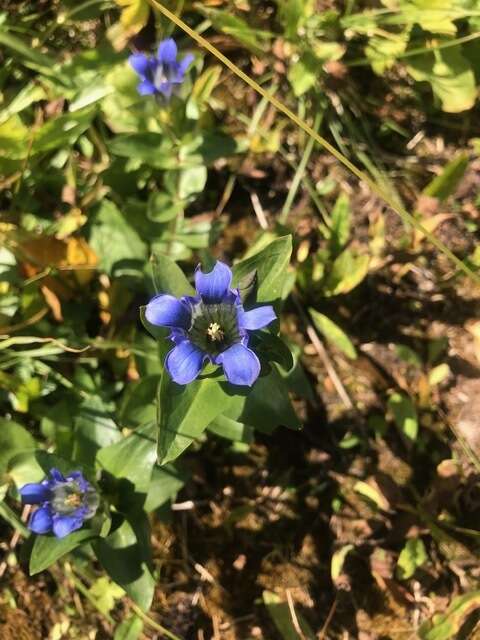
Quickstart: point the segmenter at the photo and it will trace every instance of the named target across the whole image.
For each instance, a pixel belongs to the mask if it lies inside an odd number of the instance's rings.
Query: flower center
[[[69,481],[64,483],[58,483],[53,489],[52,507],[57,514],[66,515],[71,513],[83,504],[83,493],[76,481]]]
[[[82,499],[80,495],[76,493],[72,493],[72,494],[66,497],[65,500],[65,505],[68,507],[77,507],[81,505]]]
[[[207,334],[212,341],[221,341],[223,340],[225,336],[224,332],[221,327],[217,322],[211,322],[207,330]]]
[[[192,323],[189,332],[189,338],[193,344],[212,357],[217,356],[231,346],[241,340],[241,336],[238,327],[237,314],[237,310],[234,304],[227,303],[209,304],[200,302],[192,308]]]

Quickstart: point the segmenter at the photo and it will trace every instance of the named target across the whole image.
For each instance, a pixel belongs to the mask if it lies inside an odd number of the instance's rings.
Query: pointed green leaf
[[[201,435],[208,425],[221,413],[226,410],[232,399],[229,394],[228,385],[219,383],[218,379],[209,377],[198,379],[185,386],[178,385],[172,381],[166,372],[162,378],[159,389],[159,412],[158,425],[159,429],[158,444],[158,463],[163,464],[175,460],[193,441]]]
[[[155,582],[151,569],[151,562],[148,521],[144,513],[138,512],[132,522],[125,520],[106,538],[97,540],[94,544],[94,549],[100,563],[112,579],[121,586],[140,608],[145,611],[149,609],[153,598]]]
[[[356,359],[357,355],[355,348],[349,338],[342,329],[326,316],[312,309],[308,309],[316,329],[326,338],[326,340],[341,350],[345,355],[351,359]]]
[[[287,271],[290,261],[292,249],[292,237],[289,235],[274,240],[263,249],[250,257],[237,263],[233,268],[234,279],[233,277],[234,286],[238,285],[244,277],[248,276],[252,271],[257,270],[257,289],[256,302],[271,302],[282,298],[287,277]]]

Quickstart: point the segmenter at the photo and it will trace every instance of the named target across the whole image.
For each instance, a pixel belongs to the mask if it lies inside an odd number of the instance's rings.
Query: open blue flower
[[[259,376],[260,364],[258,357],[248,346],[250,332],[265,327],[277,318],[272,306],[264,305],[245,312],[238,289],[231,288],[232,278],[232,270],[225,264],[218,260],[210,273],[203,273],[198,266],[195,274],[196,296],[185,296],[179,299],[167,294],[158,294],[146,306],[146,318],[151,324],[171,328],[170,338],[176,345],[166,356],[165,366],[172,379],[179,384],[187,384],[197,378],[206,360],[222,366],[227,380],[233,384],[251,386]]]
[[[162,96],[168,101],[184,81],[185,73],[187,69],[193,60],[194,56],[190,54],[186,55],[181,62],[177,61],[177,46],[174,39],[170,38],[160,42],[156,56],[148,56],[144,54],[135,54],[129,57],[129,62],[132,67],[140,77],[141,81],[138,86],[138,90],[141,95],[155,95]]]
[[[47,478],[40,483],[30,483],[23,486],[20,490],[23,503],[41,505],[32,514],[28,523],[29,529],[38,534],[45,534],[52,531],[57,538],[62,538],[81,527],[85,520],[93,517],[99,505],[99,497],[93,486],[86,480],[80,471],[74,471],[65,477],[58,469],[52,468],[50,472],[50,478]]]

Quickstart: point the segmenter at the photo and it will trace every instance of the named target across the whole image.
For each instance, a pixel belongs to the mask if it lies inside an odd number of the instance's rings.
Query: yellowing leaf
[[[384,511],[389,511],[390,506],[386,498],[380,491],[377,486],[373,486],[373,484],[362,481],[359,481],[354,485],[353,489],[358,493],[372,502],[380,509]]]
[[[213,65],[203,72],[196,80],[192,89],[192,96],[196,101],[199,107],[206,103],[215,87],[218,83],[222,72],[222,67],[219,65]]]
[[[116,0],[116,3],[123,8],[120,19],[122,24],[131,35],[138,32],[147,23],[149,12],[149,5],[147,0]]]
[[[66,252],[66,265],[76,267],[74,274],[77,281],[80,285],[84,285],[92,280],[94,273],[94,267],[96,267],[98,263],[98,257],[83,238],[72,238],[68,238]],[[81,266],[88,267],[87,269],[77,269]]]
[[[410,29],[397,34],[391,33],[388,38],[380,36],[373,36],[368,40],[368,44],[365,48],[365,55],[369,60],[375,73],[381,75],[388,69],[394,65],[398,56],[405,52],[410,36]]]
[[[368,272],[370,259],[368,255],[356,255],[347,248],[335,260],[325,286],[325,294],[330,296],[348,293],[358,285],[366,276]]]
[[[434,615],[432,619],[427,619],[421,626],[418,632],[418,637],[422,640],[449,640],[456,637],[466,618],[470,614],[476,609],[480,607],[480,591],[476,590],[454,598],[451,603],[446,612],[440,615]]]
[[[333,582],[335,583],[341,575],[346,558],[349,552],[354,549],[354,545],[348,544],[342,547],[335,552],[332,557],[331,562],[331,577]]]
[[[129,39],[140,31],[148,22],[150,7],[148,0],[115,0],[118,5],[123,8],[119,22],[116,23],[109,28],[107,34],[115,50],[122,50],[126,45]]]
[[[417,568],[421,567],[428,559],[423,541],[419,538],[408,539],[401,552],[397,562],[396,573],[399,579],[406,580],[413,576]]]
[[[435,50],[434,51],[409,58],[408,71],[416,81],[427,81],[431,86],[434,94],[440,102],[442,110],[449,113],[458,113],[474,107],[477,93],[474,73],[468,60],[463,56],[460,45]],[[437,40],[437,44],[450,41],[447,39]]]
[[[429,372],[428,379],[430,385],[433,386],[438,385],[448,377],[450,373],[450,368],[446,362],[435,367]]]

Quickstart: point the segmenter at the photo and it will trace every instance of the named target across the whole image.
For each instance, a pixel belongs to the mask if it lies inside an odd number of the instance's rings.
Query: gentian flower
[[[231,384],[251,386],[259,376],[260,364],[258,357],[249,347],[249,332],[265,327],[277,318],[272,306],[264,305],[245,312],[238,289],[231,288],[232,278],[232,270],[225,264],[218,260],[210,273],[203,273],[198,266],[195,275],[196,296],[185,296],[179,299],[167,294],[158,294],[146,306],[146,318],[151,324],[171,328],[170,338],[176,345],[166,356],[165,366],[172,379],[179,384],[187,384],[196,379],[206,361],[222,366],[226,378]]]
[[[140,53],[129,56],[129,62],[132,67],[140,77],[141,81],[138,86],[138,92],[142,95],[157,95],[169,100],[172,94],[176,92],[184,80],[186,70],[193,60],[194,56],[190,54],[186,55],[181,62],[177,61],[177,46],[174,39],[170,38],[160,42],[156,56],[149,56]]]
[[[65,477],[58,469],[52,468],[50,472],[50,478],[47,478],[40,483],[30,483],[23,486],[20,490],[23,503],[41,505],[31,516],[28,523],[28,528],[38,534],[45,534],[52,531],[57,538],[63,538],[83,525],[84,521],[93,517],[99,505],[99,497],[93,486],[86,480],[80,471],[74,471]]]

